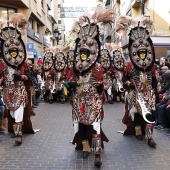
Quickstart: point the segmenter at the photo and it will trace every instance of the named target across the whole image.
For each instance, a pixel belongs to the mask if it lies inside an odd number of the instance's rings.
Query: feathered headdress
[[[132,28],[137,27],[138,25],[143,27],[147,29],[149,31],[150,35],[152,35],[154,31],[154,28],[153,21],[152,21],[147,17],[142,15],[133,19],[129,16],[121,16],[117,19],[117,23],[115,29],[116,33],[120,36],[125,35],[126,32],[128,34]]]
[[[105,43],[105,47],[108,51],[109,50],[111,56],[113,54],[111,53],[115,50],[116,50],[120,49],[119,45],[112,43]]]
[[[94,23],[95,25],[100,24],[100,28],[103,27],[107,26],[108,24],[111,25],[111,23],[115,20],[116,16],[116,13],[115,13],[113,8],[109,9],[102,8],[98,8],[93,15],[90,15],[90,14],[86,12],[80,17],[78,21],[77,21],[73,24],[71,32],[74,34],[74,33],[78,33],[81,27],[85,25],[87,23]]]
[[[9,26],[13,27],[17,29],[22,33],[20,34],[24,34],[24,29],[29,26],[29,22],[25,19],[25,16],[21,13],[13,13],[15,14],[11,15],[10,19],[7,21],[3,19],[0,19],[0,29],[3,29],[5,27],[9,27]]]
[[[90,69],[95,64],[98,59],[100,55],[100,45],[99,34],[100,36],[99,28],[103,27],[109,24],[110,26],[112,22],[113,22],[115,18],[114,16],[115,14],[113,9],[107,9],[101,8],[97,10],[96,10],[95,14],[94,14],[90,16],[84,15],[79,18],[79,21],[75,22],[74,24],[71,32],[76,33],[77,33],[77,36],[75,50],[75,67],[78,72],[82,73]]]
[[[20,13],[14,13],[9,20],[10,21],[6,21],[2,19],[0,21],[0,27],[1,31],[0,32],[1,46],[2,56],[7,65],[8,65],[16,69],[17,69],[22,65],[26,58],[26,52],[25,45],[22,39],[21,35],[21,31],[28,26],[28,22],[26,20],[24,15]]]

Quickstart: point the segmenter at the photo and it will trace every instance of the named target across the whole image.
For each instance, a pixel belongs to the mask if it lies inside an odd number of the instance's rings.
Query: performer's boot
[[[95,154],[95,159],[94,164],[97,168],[98,167],[102,165],[100,154]]]
[[[0,132],[6,131],[6,129],[3,125],[2,120],[0,120]]]
[[[49,102],[49,96],[46,96],[46,97],[45,101],[48,102]]]
[[[123,91],[120,96],[121,96],[121,101],[124,102],[125,102],[125,95]]]
[[[60,97],[60,101],[63,105],[65,102],[65,97],[66,96],[62,95]]]
[[[142,126],[135,126],[135,134],[137,139],[139,140],[143,140],[142,132],[141,127]]]
[[[155,147],[156,145],[156,144],[153,139],[152,137],[153,131],[153,125],[149,124],[146,124],[145,132],[145,136],[148,144],[150,147]]]
[[[48,99],[48,101],[51,105],[53,103],[52,98],[53,100],[52,94],[50,92]]]
[[[11,138],[15,138],[16,137],[15,132],[17,128],[17,124],[15,124],[17,123],[13,124],[13,132],[14,132],[11,136]]]
[[[7,129],[8,123],[8,119],[7,118],[3,118],[2,121],[2,126],[6,129]]]
[[[83,147],[82,158],[88,158],[89,154],[91,151],[90,144],[89,146],[89,141],[87,140],[83,140],[82,143]]]
[[[49,103],[52,104],[54,102],[51,100],[49,100]]]
[[[22,144],[22,124],[18,123],[16,125],[15,123],[13,127],[15,128],[14,131],[16,138],[15,143],[18,145]]]
[[[119,102],[120,102],[120,96],[116,96],[116,101]]]
[[[102,151],[101,141],[101,137],[100,134],[93,134],[92,137],[92,143],[91,150],[94,152],[95,156],[94,165],[97,166],[97,167],[102,165],[101,159],[100,155]]]
[[[108,102],[109,104],[113,104],[113,100],[111,96],[112,95],[108,95]]]

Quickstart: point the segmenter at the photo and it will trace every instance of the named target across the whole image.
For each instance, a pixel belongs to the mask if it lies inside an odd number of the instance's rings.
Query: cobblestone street
[[[24,135],[22,146],[14,146],[14,139],[10,138],[10,134],[0,135],[0,169],[7,170],[46,170],[89,170],[98,169],[94,167],[94,156],[91,154],[88,159],[81,159],[81,151],[76,151],[70,142],[73,138],[73,130],[71,116],[71,107],[68,103],[64,104],[56,103],[50,104],[41,102],[35,110],[36,114],[32,119],[34,129],[41,129],[40,131],[30,135]],[[103,165],[99,168],[102,170],[170,170],[170,136],[166,136],[166,130],[154,130],[154,139],[157,144],[157,148],[155,149],[149,147],[145,141],[139,141],[133,136],[124,136],[120,133],[116,132],[125,130],[126,126],[120,122],[124,114],[124,104],[120,103],[108,104],[104,104],[105,116],[102,127],[110,142],[105,143],[105,148],[102,154],[102,161]]]

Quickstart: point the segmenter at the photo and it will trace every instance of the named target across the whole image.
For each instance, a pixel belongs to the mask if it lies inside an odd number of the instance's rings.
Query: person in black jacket
[[[165,114],[166,114],[167,119],[167,123],[170,128],[170,99],[166,104]],[[169,130],[166,135],[169,136],[170,136],[170,130]]]
[[[166,127],[167,127],[166,118],[165,114],[166,104],[170,98],[170,70],[169,70],[165,72],[162,76],[164,86],[163,87],[158,93],[159,97],[161,98],[160,102],[156,104],[156,116],[157,126],[154,127],[157,129],[162,129]]]

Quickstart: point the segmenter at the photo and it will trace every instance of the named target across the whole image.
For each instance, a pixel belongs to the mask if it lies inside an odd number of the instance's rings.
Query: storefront
[[[43,36],[35,32],[35,31],[28,27],[27,30],[27,41],[26,45],[27,51],[32,52],[33,52],[34,58],[33,56],[33,60],[31,56],[28,56],[31,58],[28,58],[32,60],[34,64],[36,64],[38,59],[41,57],[42,59],[43,55],[43,48],[46,47],[50,47],[51,45],[49,41]]]
[[[165,58],[170,58],[170,37],[151,37],[155,51],[156,58],[167,57]],[[123,37],[122,40],[123,41],[119,43],[119,46],[122,47],[122,51],[126,59],[128,59],[129,52],[128,51],[128,37]]]
[[[158,58],[165,57],[170,58],[170,37],[151,37],[151,38],[153,42],[153,46],[154,44],[156,58]]]

